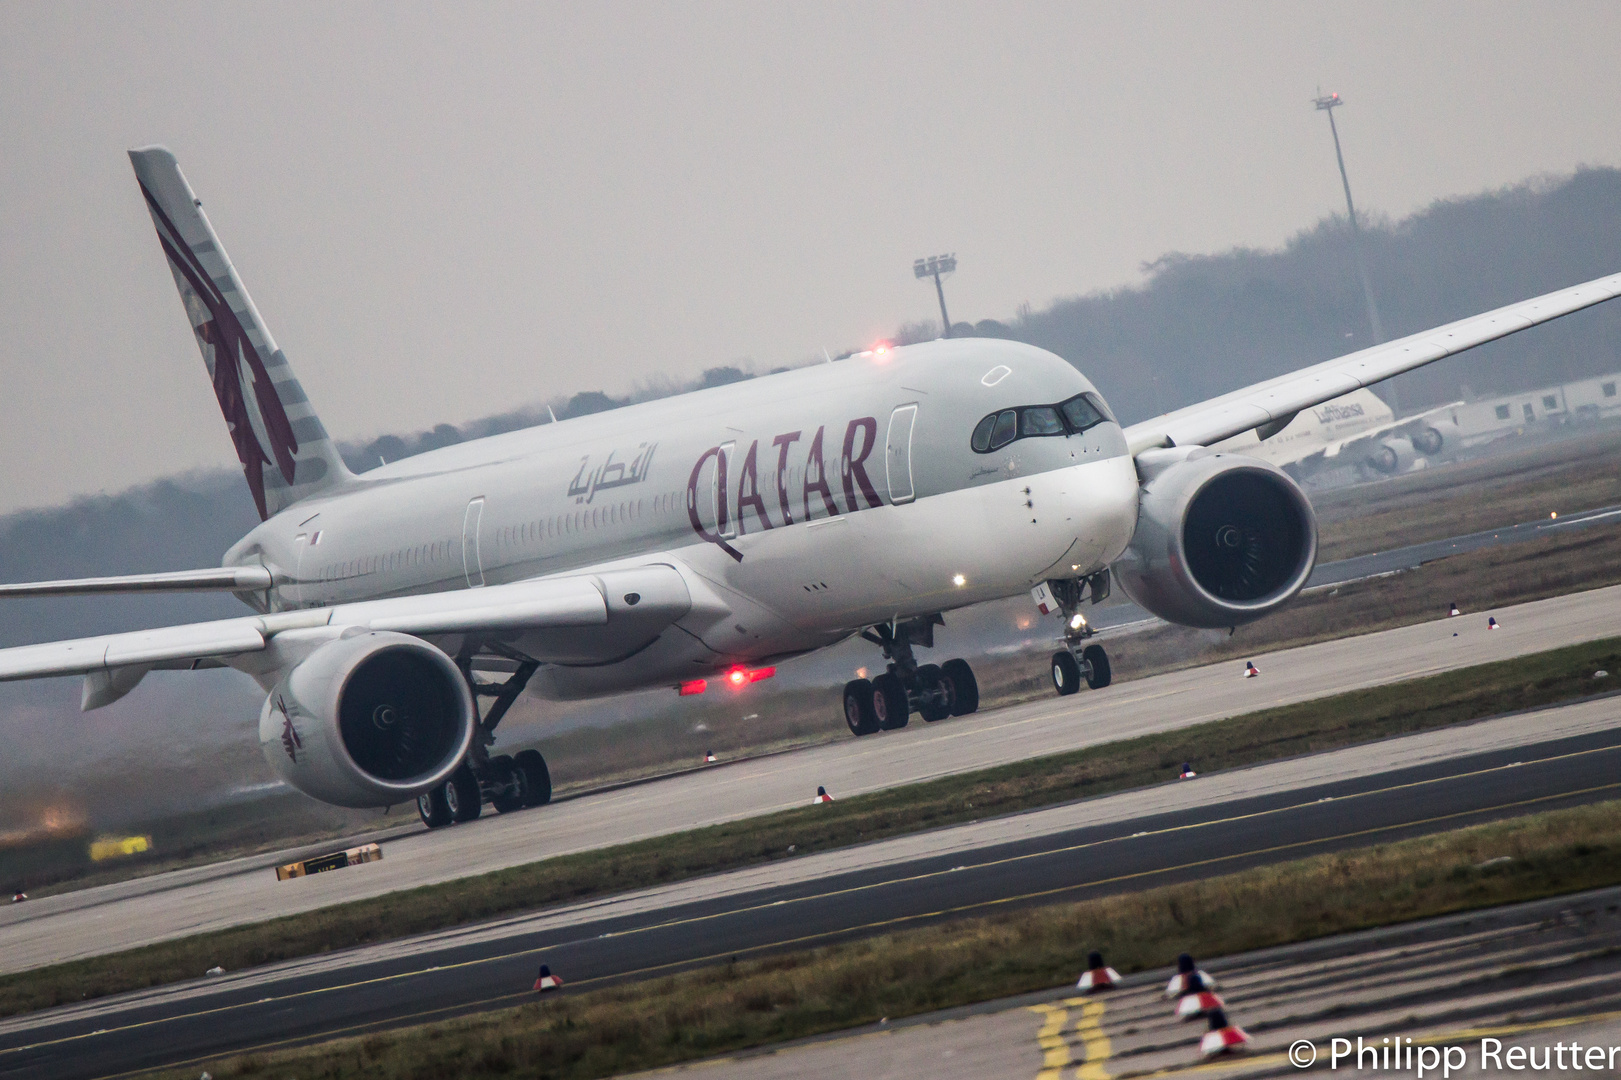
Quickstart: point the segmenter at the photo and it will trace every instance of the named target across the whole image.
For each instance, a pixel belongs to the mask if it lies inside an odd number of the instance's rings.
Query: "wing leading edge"
[[[1350,392],[1519,331],[1621,296],[1621,274],[1614,274],[1477,315],[1270,379],[1128,427],[1125,433],[1133,454],[1160,447],[1208,445],[1258,427],[1284,424],[1298,412]]]
[[[576,576],[277,613],[10,648],[0,651],[0,681],[71,675],[91,675],[122,669],[161,666],[191,666],[185,662],[217,661],[263,650],[274,636],[287,631],[328,627],[357,627],[421,635],[605,625],[609,620],[606,596],[593,578]]]

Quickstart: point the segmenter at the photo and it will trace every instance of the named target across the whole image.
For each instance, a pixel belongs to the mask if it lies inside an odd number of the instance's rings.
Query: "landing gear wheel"
[[[968,663],[961,659],[951,659],[942,666],[942,676],[951,683],[953,703],[950,713],[954,716],[968,715],[977,711],[979,700],[977,680]]]
[[[446,802],[444,791],[444,784],[418,796],[417,805],[421,821],[430,829],[436,829],[449,824],[454,820],[454,814]]]
[[[873,692],[871,682],[865,679],[857,679],[847,683],[844,689],[843,705],[846,722],[853,735],[862,736],[876,732],[879,728],[879,723],[873,708]]]
[[[1086,647],[1082,652],[1082,659],[1088,665],[1087,684],[1092,690],[1101,689],[1110,685],[1112,678],[1110,663],[1104,649],[1099,645],[1094,644]]]
[[[517,769],[511,756],[502,755],[490,760],[491,779],[503,789],[492,798],[492,804],[499,813],[510,813],[523,808],[526,804],[527,785],[523,773]]]
[[[543,805],[550,802],[552,794],[552,783],[548,768],[543,757],[537,750],[530,749],[519,752],[514,759],[514,769],[521,774],[524,787],[524,805],[530,807]]]
[[[1073,655],[1066,649],[1054,653],[1051,660],[1051,674],[1053,683],[1059,696],[1071,696],[1079,690],[1082,680],[1080,666]]]
[[[880,728],[891,730],[904,728],[909,720],[910,707],[906,692],[898,677],[890,672],[872,680],[872,709]]]
[[[482,807],[482,798],[478,781],[465,761],[440,788],[456,822],[468,822],[479,818]]]
[[[917,711],[925,722],[933,723],[951,716],[955,696],[952,683],[944,677],[940,666],[931,664],[918,667],[917,680],[923,699]]]

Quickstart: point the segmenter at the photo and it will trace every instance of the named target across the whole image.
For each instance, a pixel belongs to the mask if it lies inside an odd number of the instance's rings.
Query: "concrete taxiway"
[[[643,1076],[695,1075],[711,1080],[808,1080],[857,1075],[872,1080],[979,1080],[991,1076],[1055,1080],[1182,1076],[1254,1079],[1301,1074],[1380,1076],[1433,1076],[1472,1077],[1527,1074],[1558,1079],[1621,1074],[1621,890],[1609,889],[1344,936],[1200,963],[1219,982],[1228,1020],[1251,1036],[1247,1054],[1206,1060],[1198,1049],[1207,1024],[1177,1021],[1164,990],[1172,968],[1127,978],[1115,992],[1085,997],[1068,990],[960,1009],[801,1044],[665,1070]],[[1400,1043],[1399,1065],[1385,1055]]]
[[[242,860],[87,889],[0,909],[0,972],[15,971],[298,912],[549,857],[808,804],[818,785],[844,796],[1208,721],[1253,710],[1416,677],[1612,635],[1621,630],[1621,586],[1493,610],[1501,630],[1486,629],[1486,611],[1254,657],[1262,677],[1243,680],[1239,663],[1179,671],[1066,698],[1052,698],[931,725],[915,722],[906,729],[673,777],[512,815],[495,816],[431,833],[424,830],[387,842],[383,861],[342,872],[277,882],[268,861]]]
[[[0,1021],[0,1076],[79,1077],[202,1060],[209,1056],[520,1003],[541,959],[566,976],[570,989],[587,988],[737,956],[815,945],[946,918],[1140,888],[1621,794],[1621,697],[1608,697],[1015,815],[453,930]]]

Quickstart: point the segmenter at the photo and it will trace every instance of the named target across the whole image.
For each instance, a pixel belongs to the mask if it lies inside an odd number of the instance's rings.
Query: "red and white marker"
[[[1225,1004],[1222,998],[1213,992],[1206,990],[1184,995],[1178,1002],[1176,1013],[1179,1019],[1186,1021],[1194,1020],[1208,1015],[1216,1010],[1223,1009]]]
[[[15,903],[22,902],[29,899],[26,893],[20,890],[15,892],[11,902]]]
[[[713,763],[717,760],[716,757],[712,751],[705,753],[704,761],[707,763]]]
[[[1251,678],[1258,677],[1259,671],[1252,662],[1246,661],[1245,669],[1243,678]]]
[[[1180,779],[1187,780],[1197,777],[1197,773],[1193,769],[1190,763],[1184,762],[1180,774]]]
[[[1455,617],[1462,614],[1455,602],[1450,604],[1449,611],[1449,617]]]
[[[543,993],[560,988],[563,984],[561,979],[553,974],[548,965],[542,964],[539,969],[538,977],[533,986],[534,991]]]
[[[1210,1029],[1202,1039],[1200,1045],[1201,1054],[1206,1057],[1211,1057],[1246,1052],[1250,1038],[1242,1029],[1229,1023],[1222,1009],[1217,1009],[1209,1015]]]
[[[829,804],[834,801],[832,796],[828,794],[824,786],[818,786],[816,797],[813,801],[813,805]]]
[[[1185,953],[1178,956],[1178,971],[1168,982],[1165,992],[1165,997],[1172,1000],[1179,999],[1185,995],[1203,990],[1214,991],[1218,986],[1217,980],[1205,972],[1197,968],[1191,955]]]
[[[1496,630],[1500,629],[1500,625],[1497,622],[1494,617],[1488,617],[1488,630]]]
[[[1077,988],[1086,993],[1094,993],[1115,989],[1120,977],[1114,969],[1105,965],[1101,952],[1093,951],[1088,956],[1089,969],[1082,974],[1077,984]]]

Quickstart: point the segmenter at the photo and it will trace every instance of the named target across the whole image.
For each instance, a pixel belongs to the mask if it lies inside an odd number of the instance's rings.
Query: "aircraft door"
[[[485,584],[480,551],[480,529],[485,500],[483,495],[471,500],[466,508],[463,539],[464,571],[468,587],[473,588],[481,587]]]
[[[911,459],[911,443],[918,407],[915,402],[896,408],[893,412],[888,427],[885,461],[888,487],[892,503],[897,505],[911,502],[915,497]]]
[[[711,481],[712,501],[712,512],[718,527],[718,535],[725,539],[734,539],[738,534],[738,517],[729,513],[728,478],[732,476],[731,464],[735,456],[736,442],[727,442],[720,446]]]

